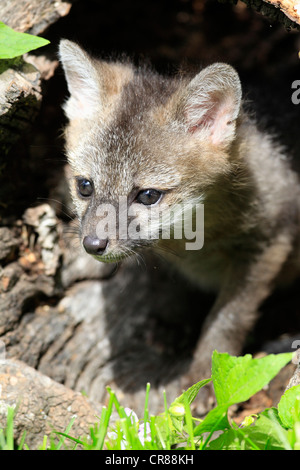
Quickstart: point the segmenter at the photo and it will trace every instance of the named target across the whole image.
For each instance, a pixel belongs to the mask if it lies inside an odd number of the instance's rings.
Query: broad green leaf
[[[260,390],[274,378],[281,368],[285,366],[292,358],[292,353],[287,353],[274,355],[270,355],[254,360],[250,354],[240,357],[231,356],[226,353],[219,353],[215,350],[212,357],[212,378],[216,397],[218,405],[226,403],[230,405],[245,401]]]
[[[286,430],[282,428],[277,420],[262,414],[260,415],[255,424],[242,428],[232,428],[227,430],[216,439],[209,443],[208,449],[213,450],[219,449],[226,450],[285,450],[292,449],[288,441],[288,434]]]
[[[246,443],[245,439],[242,439],[240,434],[238,430],[231,428],[224,432],[217,438],[211,441],[210,442],[207,448],[209,450],[245,450]]]
[[[30,34],[18,32],[9,27],[2,22],[0,22],[0,59],[11,59],[24,54],[25,53],[38,48],[44,46],[50,42],[43,38],[35,36]]]
[[[295,385],[297,386],[292,387],[285,392],[282,397],[278,405],[278,413],[283,425],[287,428],[293,428],[294,424],[300,421],[300,385]]]
[[[229,428],[230,426],[227,416],[227,412],[229,407],[230,406],[226,404],[222,404],[217,406],[210,411],[203,420],[194,430],[194,436],[198,436],[204,433],[209,432],[213,432],[219,430],[223,430]]]

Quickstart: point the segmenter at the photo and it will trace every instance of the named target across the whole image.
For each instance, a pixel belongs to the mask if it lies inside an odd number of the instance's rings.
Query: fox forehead
[[[126,85],[123,89],[118,103],[106,122],[101,118],[79,130],[81,137],[69,152],[68,156],[75,175],[93,179],[96,190],[103,192],[108,190],[112,191],[113,186],[118,193],[127,194],[134,187],[158,187],[165,186],[169,188],[178,184],[180,178],[177,171],[170,164],[176,164],[176,150],[174,146],[174,139],[170,139],[170,130],[162,118],[165,111],[165,104],[174,91],[175,87],[169,79],[168,83],[160,77],[150,73],[151,77],[139,75]],[[156,90],[159,82],[161,93]],[[173,143],[169,147],[168,142]]]
[[[82,176],[92,180],[97,194],[114,193],[118,196],[128,194],[133,188],[147,188],[170,189],[180,184],[181,176],[176,164],[178,157],[173,146],[168,147],[161,136],[162,141],[160,145],[158,137],[152,135],[145,121],[145,126],[141,126],[137,136],[134,131],[128,132],[123,129],[116,127],[114,123],[105,130],[96,125],[83,139],[78,146],[69,152],[69,161],[72,167],[74,176]]]

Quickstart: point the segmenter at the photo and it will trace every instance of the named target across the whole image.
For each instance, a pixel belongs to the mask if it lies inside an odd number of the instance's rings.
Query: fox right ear
[[[91,117],[97,108],[97,103],[100,104],[101,96],[100,81],[94,61],[83,49],[73,42],[65,39],[60,41],[59,48],[59,57],[62,64],[67,82],[70,97],[66,102],[64,106],[65,113],[70,120],[78,118],[84,118]]]
[[[242,92],[241,85],[238,74],[231,66],[221,63],[216,63],[205,68],[188,84],[183,93],[179,105],[179,114],[189,134],[200,135],[208,139],[215,145],[226,146],[233,140],[235,134],[236,122],[240,112]]]

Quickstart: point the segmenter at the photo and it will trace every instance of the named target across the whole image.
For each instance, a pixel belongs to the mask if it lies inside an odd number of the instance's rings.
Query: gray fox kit
[[[89,254],[103,262],[116,262],[149,249],[156,250],[201,288],[218,293],[215,303],[206,319],[195,353],[195,358],[187,377],[190,384],[210,374],[210,360],[213,349],[239,355],[246,335],[256,320],[259,306],[277,284],[291,281],[299,274],[299,208],[300,198],[298,177],[290,168],[284,151],[270,136],[259,131],[254,121],[244,110],[240,80],[236,71],[228,64],[216,63],[203,69],[195,76],[163,77],[153,71],[124,62],[108,62],[94,59],[72,41],[61,40],[60,55],[70,94],[63,108],[69,121],[65,131],[67,157],[72,171],[71,191],[80,223],[81,244]],[[189,226],[189,231],[179,231],[185,224]],[[193,245],[191,234],[196,238]]]

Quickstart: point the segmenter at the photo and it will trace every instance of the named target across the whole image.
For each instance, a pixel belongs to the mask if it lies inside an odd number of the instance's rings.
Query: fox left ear
[[[194,134],[200,133],[208,137],[212,144],[225,146],[231,143],[235,135],[236,120],[239,114],[240,110],[242,94],[240,79],[237,73],[231,66],[221,63],[216,63],[202,70],[186,87],[181,100],[180,108],[181,120],[183,119],[189,133]]]
[[[70,95],[70,97],[64,105],[64,110],[69,119],[83,118],[92,116],[94,111],[101,102],[101,89],[96,67],[93,60],[80,46],[73,42],[65,39],[60,41],[59,48],[59,57],[64,70]]]

